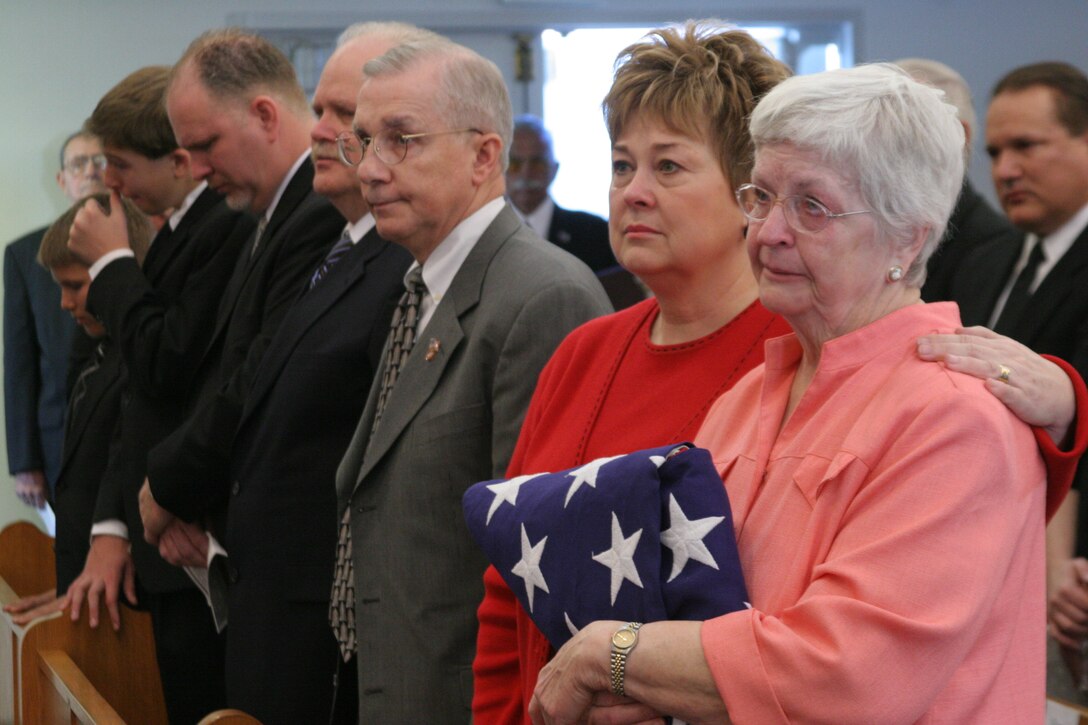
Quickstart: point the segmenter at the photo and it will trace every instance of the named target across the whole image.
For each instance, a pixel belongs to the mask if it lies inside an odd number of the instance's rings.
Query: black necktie
[[[393,315],[384,369],[370,436],[371,440],[377,428],[391,391],[414,344],[419,308],[425,287],[421,272],[421,267],[417,266],[409,272],[405,282],[406,288]],[[345,663],[350,659],[356,648],[354,605],[355,601],[350,523],[350,506],[345,511],[340,523],[334,579],[330,604],[329,619]]]
[[[1038,239],[1031,250],[1026,264],[1014,282],[1006,301],[1005,305],[994,326],[995,331],[1009,336],[1020,321],[1024,314],[1031,297],[1031,289],[1039,266],[1046,259],[1042,244],[1042,239]]]

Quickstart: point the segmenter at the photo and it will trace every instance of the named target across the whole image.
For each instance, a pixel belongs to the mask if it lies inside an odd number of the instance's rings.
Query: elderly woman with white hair
[[[783,723],[1042,722],[1044,698],[1044,468],[1030,430],[986,390],[981,380],[917,359],[915,342],[920,336],[954,331],[961,323],[954,303],[923,304],[918,293],[927,260],[942,235],[962,180],[964,131],[939,93],[890,66],[874,65],[785,80],[765,96],[750,119],[757,154],[751,182],[737,189],[737,198],[750,223],[746,241],[764,306],[786,318],[794,334],[768,342],[765,361],[716,402],[695,441],[712,452],[729,496],[752,608],[701,622],[594,622],[565,644],[540,675],[530,711],[535,722],[572,722],[607,715],[608,722],[637,722],[668,714],[690,722]]]

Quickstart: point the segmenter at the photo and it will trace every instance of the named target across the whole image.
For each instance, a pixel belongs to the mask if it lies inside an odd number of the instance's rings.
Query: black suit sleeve
[[[41,386],[39,359],[41,351],[35,328],[28,284],[13,245],[8,245],[4,257],[4,310],[3,314],[5,419],[8,463],[10,474],[45,468],[37,416],[38,396]]]
[[[149,458],[149,476],[154,497],[159,504],[181,518],[191,521],[216,508],[227,496],[231,448],[246,398],[264,354],[287,310],[299,297],[304,285],[343,228],[344,221],[324,203],[309,206],[308,210],[295,216],[282,232],[286,242],[266,251],[274,256],[266,262],[271,266],[263,297],[241,300],[232,314],[246,316],[256,329],[255,334],[228,344],[244,345],[244,350],[224,350],[225,359],[241,358],[241,362],[231,370],[225,370],[226,376],[214,394],[202,399],[198,407],[179,429],[151,451]]]
[[[196,261],[178,298],[171,305],[150,283],[133,258],[121,258],[107,265],[92,282],[88,295],[88,309],[102,321],[112,338],[119,344],[128,372],[127,385],[150,397],[186,397],[191,389],[198,359],[203,353],[212,330],[212,320],[241,248],[252,232],[254,224],[250,217],[232,212],[220,203],[201,224],[187,243],[199,247],[192,256]]]

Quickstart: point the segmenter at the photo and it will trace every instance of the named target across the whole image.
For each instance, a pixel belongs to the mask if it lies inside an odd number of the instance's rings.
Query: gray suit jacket
[[[573,256],[538,239],[507,206],[486,230],[461,267],[405,363],[372,441],[368,441],[380,385],[373,385],[359,425],[337,473],[339,512],[351,505],[359,672],[360,722],[469,723],[477,606],[482,597],[481,577],[488,561],[470,538],[461,510],[462,493],[474,482],[503,476],[540,371],[566,333],[585,321],[610,311],[606,296],[591,271]]]

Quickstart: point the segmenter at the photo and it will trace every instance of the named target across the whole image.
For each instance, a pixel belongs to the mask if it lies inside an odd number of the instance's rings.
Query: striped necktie
[[[414,344],[419,307],[425,287],[420,266],[410,271],[405,281],[406,288],[393,315],[384,368],[370,436],[372,440],[390,394]],[[339,525],[337,556],[329,613],[330,623],[339,645],[341,654],[345,662],[349,661],[356,648],[356,638],[354,608],[355,602],[349,506],[345,511]]]
[[[318,283],[322,281],[332,268],[353,246],[353,242],[349,233],[346,229],[341,237],[333,246],[321,263],[314,272],[310,280],[308,289],[313,289]]]

